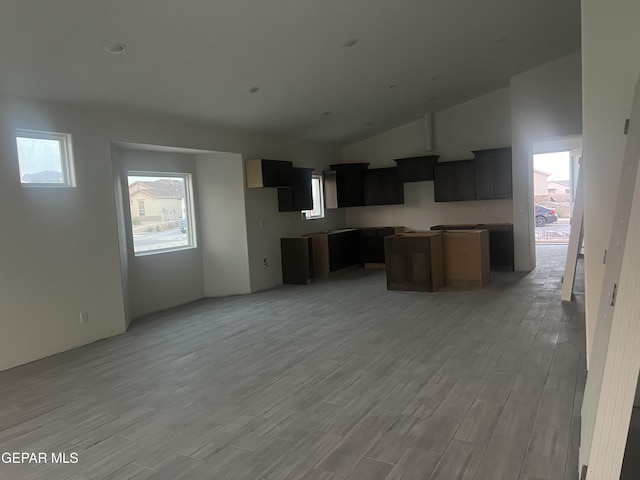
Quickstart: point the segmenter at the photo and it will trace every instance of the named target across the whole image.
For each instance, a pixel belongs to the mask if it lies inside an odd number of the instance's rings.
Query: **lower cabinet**
[[[384,239],[388,236],[404,232],[405,227],[369,227],[360,229],[362,238],[362,257],[366,268],[384,268],[385,260],[385,252]]]
[[[314,275],[314,270],[312,253],[311,238],[305,237],[299,237],[295,238],[281,238],[281,253],[283,280],[283,284],[289,284],[306,285],[310,283],[311,279]]]
[[[438,232],[413,232],[411,233],[402,233],[385,237],[385,248],[387,283],[387,290],[401,290],[431,292],[436,291],[444,285],[443,270],[443,251],[442,234]]]
[[[361,232],[356,229],[343,229],[330,231],[313,233],[305,236],[305,238],[311,238],[312,242],[312,248],[313,264],[315,276],[322,277],[327,277],[333,273],[347,268],[362,265],[361,240]]]

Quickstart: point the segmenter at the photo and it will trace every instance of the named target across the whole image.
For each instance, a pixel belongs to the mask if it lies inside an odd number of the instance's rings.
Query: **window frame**
[[[76,188],[76,183],[72,147],[72,138],[70,134],[22,129],[15,129],[16,152],[18,161],[19,177],[21,187],[71,188]],[[23,182],[22,166],[18,146],[18,138],[28,138],[40,140],[47,140],[56,141],[59,147],[61,172],[63,181],[61,183],[49,182]]]
[[[141,170],[128,170],[125,176],[127,187],[126,192],[129,214],[127,220],[129,228],[129,239],[131,246],[131,251],[134,257],[140,257],[173,252],[194,249],[198,247],[197,235],[195,223],[195,208],[193,188],[193,174],[186,172],[176,172]],[[187,237],[188,243],[185,245],[162,248],[158,248],[136,252],[135,247],[133,233],[133,219],[131,209],[131,199],[128,188],[129,182],[129,177],[171,178],[181,179],[184,180],[186,207],[186,212],[184,217],[178,220],[186,219],[187,225]]]
[[[314,180],[317,180],[319,185],[318,190],[320,214],[316,215],[311,215],[311,212],[315,209],[308,210],[304,210],[301,212],[305,220],[312,220],[321,219],[325,218],[326,210],[324,202],[324,187],[323,176],[320,174],[312,174],[312,193],[313,191],[313,184]],[[314,202],[313,203],[315,208],[315,198],[313,198]]]

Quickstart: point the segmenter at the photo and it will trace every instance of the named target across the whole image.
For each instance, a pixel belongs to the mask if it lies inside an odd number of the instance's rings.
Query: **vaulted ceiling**
[[[1,0],[0,11],[0,93],[137,111],[280,135],[293,138],[344,145],[508,85],[511,76],[580,49],[580,0],[123,0]],[[108,53],[104,48],[117,42],[127,46],[123,54]]]

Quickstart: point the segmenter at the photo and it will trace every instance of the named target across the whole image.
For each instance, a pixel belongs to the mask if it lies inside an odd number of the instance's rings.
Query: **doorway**
[[[534,206],[535,240],[536,244],[568,244],[570,233],[570,223],[573,200],[573,193],[571,173],[571,151],[561,151],[557,152],[536,154],[533,157],[534,179]]]

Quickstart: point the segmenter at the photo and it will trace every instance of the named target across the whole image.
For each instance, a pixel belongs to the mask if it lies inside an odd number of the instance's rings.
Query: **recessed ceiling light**
[[[433,102],[434,101],[438,99],[438,97],[436,96],[429,98],[429,101]]]
[[[111,54],[118,54],[123,53],[126,49],[126,45],[122,43],[112,43],[106,46],[105,47],[105,51]]]
[[[349,39],[344,42],[343,42],[342,46],[345,47],[351,47],[358,43],[358,39],[354,38],[350,39]]]
[[[251,94],[255,93],[259,91],[259,87],[255,86],[248,88],[246,90],[247,93],[251,93]]]
[[[331,112],[330,111],[326,111],[322,113],[321,116],[326,116],[330,115]]]

